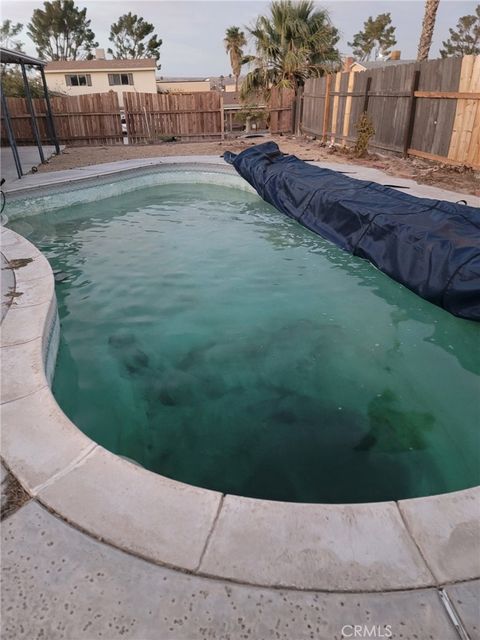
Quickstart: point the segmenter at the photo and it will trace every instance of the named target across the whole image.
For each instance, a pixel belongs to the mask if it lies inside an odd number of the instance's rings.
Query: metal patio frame
[[[45,77],[44,68],[47,62],[27,55],[23,53],[4,48],[0,48],[0,61],[2,65],[15,64],[20,66],[22,73],[25,92],[25,96],[29,111],[32,131],[38,150],[41,163],[46,163],[45,158],[29,84],[27,73],[27,67],[34,68],[40,71],[47,111],[46,115],[47,121],[47,127],[50,140],[54,146],[57,154],[60,152],[60,148],[56,131]],[[4,122],[7,135],[14,159],[18,177],[24,176],[20,159],[16,140],[6,99],[3,88],[3,84],[0,84],[2,118]]]

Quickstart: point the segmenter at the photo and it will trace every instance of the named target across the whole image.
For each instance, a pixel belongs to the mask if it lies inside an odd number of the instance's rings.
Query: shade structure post
[[[33,134],[37,145],[41,162],[45,164],[45,159],[44,154],[37,123],[36,116],[31,95],[28,79],[26,72],[25,63],[20,63],[24,83],[25,93],[26,98],[30,114],[32,129]]]
[[[7,102],[3,90],[3,86],[0,87],[2,114],[4,121],[6,131],[10,146],[11,147],[17,172],[18,178],[22,177],[23,173],[15,137],[11,123],[10,114],[8,108]]]
[[[43,66],[41,66],[40,70],[44,92],[44,98],[46,103],[47,111],[47,124],[49,131],[50,140],[54,145],[56,150],[57,156],[60,152],[60,148],[56,131],[51,106],[45,75]]]

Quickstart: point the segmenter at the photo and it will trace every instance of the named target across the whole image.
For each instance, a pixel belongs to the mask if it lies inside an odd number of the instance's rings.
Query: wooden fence
[[[194,139],[223,138],[225,134],[225,116],[222,93],[211,91],[207,92],[160,94],[123,92],[125,122],[129,144],[155,143],[166,137],[176,137],[185,140]],[[108,93],[50,98],[58,140],[63,144],[74,145],[123,144],[122,117],[117,94],[113,92]],[[292,131],[292,118],[295,96],[292,90],[273,90],[268,108],[271,133],[284,133]],[[16,139],[18,144],[34,144],[31,119],[26,100],[22,98],[6,98]],[[44,99],[35,99],[33,103],[41,139],[44,143],[49,141],[46,118],[46,107]],[[2,122],[2,144],[7,143],[5,130]]]
[[[295,94],[294,90],[286,89],[272,89],[270,93],[270,97],[268,105],[269,119],[269,127],[270,133],[276,134],[283,133],[290,133],[293,129],[293,117]]]
[[[123,144],[122,126],[117,93],[112,92],[86,95],[62,97],[54,97],[50,98],[55,126],[59,142],[63,144],[76,145]],[[26,100],[22,98],[7,98],[7,103],[17,144],[30,144],[34,143],[32,132],[31,119]],[[46,115],[45,99],[33,99],[34,109],[41,139],[43,143],[49,143]],[[3,124],[1,133],[2,145],[6,140],[6,135]]]
[[[318,136],[327,141],[353,143],[356,139],[356,124],[365,110],[371,118],[376,132],[370,144],[374,148],[456,164],[480,168],[480,57],[466,56],[417,63],[393,65],[362,72],[341,73],[307,81],[303,91],[295,98],[292,90],[272,90],[268,108],[271,133],[287,133],[293,130]],[[154,142],[170,136],[186,139],[223,138],[226,132],[222,93],[210,91],[190,94],[155,94],[128,92],[123,93],[125,119],[130,144]],[[123,144],[122,119],[117,93],[109,93],[51,98],[55,125],[60,143],[72,145]],[[33,144],[31,123],[26,101],[21,98],[7,98],[17,144]],[[45,102],[38,98],[33,103],[42,142],[48,142]],[[2,122],[2,143],[6,139]]]
[[[223,100],[219,92],[210,91],[185,94],[160,94],[125,92],[123,98],[129,143],[154,142],[160,140],[165,136],[173,136],[185,139],[216,137],[223,137],[224,127]]]
[[[356,140],[356,124],[365,110],[372,120],[375,130],[371,147],[453,164],[480,168],[480,56],[464,56],[417,63],[392,65],[369,71],[340,73],[306,81],[303,93],[297,97],[297,127],[301,132],[321,136],[324,141],[352,143]]]

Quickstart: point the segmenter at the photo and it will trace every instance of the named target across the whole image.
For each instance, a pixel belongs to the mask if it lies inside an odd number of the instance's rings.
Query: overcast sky
[[[100,47],[109,48],[108,38],[110,25],[121,15],[130,11],[135,12],[154,24],[158,34],[163,40],[161,51],[162,76],[209,76],[228,75],[231,71],[223,45],[223,39],[226,28],[233,25],[244,27],[251,25],[257,15],[267,12],[269,3],[255,0],[193,0],[189,1],[173,0],[77,0],[78,7],[87,7],[87,15]],[[333,23],[341,33],[339,47],[342,54],[350,54],[347,42],[352,40],[353,34],[361,29],[364,22],[370,15],[374,17],[383,12],[391,12],[393,24],[396,28],[397,48],[401,50],[403,59],[415,59],[424,8],[423,0],[346,1],[342,0],[330,0],[316,4],[328,9]],[[456,25],[459,17],[468,14],[473,14],[477,3],[460,0],[441,0],[437,18],[432,48],[430,56],[437,57],[443,41],[448,37],[448,28]],[[35,8],[42,7],[43,2],[27,0],[2,0],[2,18],[27,24]],[[36,55],[36,49],[23,28],[22,38],[27,54]]]

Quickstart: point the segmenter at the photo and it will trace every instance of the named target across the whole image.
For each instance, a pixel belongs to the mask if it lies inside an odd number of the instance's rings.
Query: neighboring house
[[[159,92],[178,92],[182,93],[201,92],[212,90],[226,92],[235,92],[235,82],[234,78],[222,76],[218,77],[163,77],[157,78],[157,87]],[[239,83],[241,85],[242,78]]]
[[[344,58],[342,72],[349,72],[351,71],[356,72],[376,69],[388,66],[403,64],[410,64],[416,61],[414,60],[400,60],[401,51],[392,51],[388,59],[378,59],[374,61],[366,61],[362,62],[356,60],[352,57]]]
[[[231,75],[227,76],[213,77],[211,80],[211,90],[217,90],[228,93],[235,92],[235,78]],[[240,90],[243,81],[245,77],[240,77],[238,85]]]
[[[235,88],[236,84],[235,82],[235,78],[231,76],[223,78],[224,91],[227,92],[235,92]],[[245,77],[239,77],[238,86],[240,91],[244,78]]]
[[[202,92],[210,90],[210,78],[198,77],[164,77],[162,76],[156,80],[156,85],[159,92],[182,93]]]
[[[130,91],[152,93],[157,93],[155,74],[156,70],[156,62],[154,58],[141,59],[107,60],[102,49],[97,49],[96,58],[91,60],[61,61],[49,62],[45,68],[45,75],[48,88],[53,92],[69,95],[78,95],[107,92],[112,90],[118,93],[120,105],[123,106],[123,91]]]

